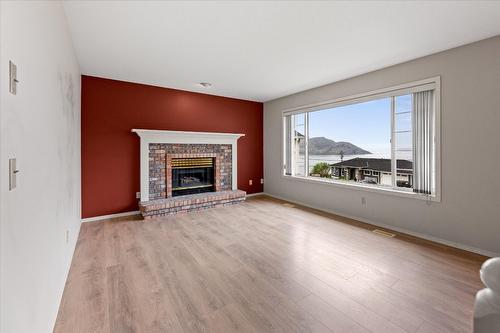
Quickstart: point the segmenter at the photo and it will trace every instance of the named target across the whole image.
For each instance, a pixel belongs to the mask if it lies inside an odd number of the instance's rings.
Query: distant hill
[[[309,139],[309,155],[339,155],[342,150],[344,155],[354,155],[371,154],[370,152],[363,149],[349,142],[336,142],[327,138],[323,137],[314,137]]]

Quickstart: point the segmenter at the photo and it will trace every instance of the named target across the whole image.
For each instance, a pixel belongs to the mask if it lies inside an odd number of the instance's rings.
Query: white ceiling
[[[266,101],[385,67],[492,36],[500,34],[500,2],[464,1],[453,2],[441,1],[385,2],[381,1],[361,2],[219,2],[69,1],[64,4],[82,73],[89,75],[258,101]],[[209,89],[200,87],[198,82],[210,82],[214,85]]]

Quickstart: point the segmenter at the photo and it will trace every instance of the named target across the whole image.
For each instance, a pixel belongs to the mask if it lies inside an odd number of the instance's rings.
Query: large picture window
[[[284,136],[284,176],[326,181],[339,184],[359,185],[363,187],[416,194],[427,197],[436,197],[437,191],[437,121],[439,106],[436,101],[439,91],[439,79],[435,78],[366,94],[308,107],[283,112]]]

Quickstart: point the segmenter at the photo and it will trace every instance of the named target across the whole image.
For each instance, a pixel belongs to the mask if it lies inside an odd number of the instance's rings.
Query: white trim
[[[140,213],[140,211],[132,211],[128,212],[118,213],[112,214],[86,218],[81,219],[82,223],[88,222],[92,222],[110,219],[114,218],[130,216],[135,215],[139,215]]]
[[[343,188],[354,190],[360,190],[369,192],[373,192],[395,196],[414,199],[436,202],[440,202],[439,198],[422,194],[416,193],[409,190],[389,188],[385,188],[380,186],[373,185],[360,183],[352,183],[329,179],[328,178],[310,177],[296,176],[282,175],[281,178],[291,181],[297,181],[323,185],[330,186],[337,186]]]
[[[132,129],[131,131],[138,134],[141,137],[152,137],[156,136],[160,141],[157,143],[184,143],[184,141],[189,141],[189,143],[210,143],[215,140],[213,138],[217,137],[238,138],[245,135],[245,134],[238,133],[206,132],[182,131],[159,130],[137,129]],[[209,140],[211,142],[202,142],[205,140]]]
[[[246,195],[247,199],[248,197],[252,197],[261,195],[265,195],[265,193],[263,192],[258,192],[256,193],[248,194]]]
[[[365,223],[412,236],[462,250],[478,254],[489,257],[499,257],[500,253],[493,252],[451,241],[421,233],[412,231],[407,229],[373,221],[368,219],[343,213],[340,213],[330,209],[326,209],[321,207],[285,198],[280,196],[271,194],[264,192],[265,195],[299,205],[336,215],[355,220]]]
[[[439,89],[440,83],[440,76],[430,78],[406,83],[394,86],[384,88],[371,91],[323,101],[282,110],[282,116],[285,115],[315,111],[327,108],[331,108],[346,105],[387,97],[398,95],[402,95],[415,92],[428,90]]]
[[[191,144],[232,144],[232,190],[237,190],[237,140],[246,134],[228,133],[202,132],[174,131],[155,130],[135,129],[130,130],[140,136],[140,185],[141,201],[149,201],[149,144],[160,143]]]
[[[308,176],[310,171],[309,170],[309,113],[305,113],[304,118],[304,134],[305,138],[304,157],[304,164],[305,168],[304,172],[305,176]]]
[[[391,96],[391,133],[391,183],[393,189],[397,188],[397,169],[396,148],[396,135],[395,131],[396,127],[395,108],[395,100],[394,96]],[[379,180],[381,183],[381,177],[379,173]]]

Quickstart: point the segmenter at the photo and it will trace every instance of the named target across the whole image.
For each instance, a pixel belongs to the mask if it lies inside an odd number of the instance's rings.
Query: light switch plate
[[[11,61],[9,61],[9,78],[10,76],[9,85],[9,90],[12,94],[16,95],[17,93],[17,82],[18,84],[17,75],[17,66]]]
[[[17,185],[17,181],[16,179],[18,171],[16,165],[16,160],[15,158],[11,158],[10,160],[9,158],[9,190],[11,190],[15,189]]]

